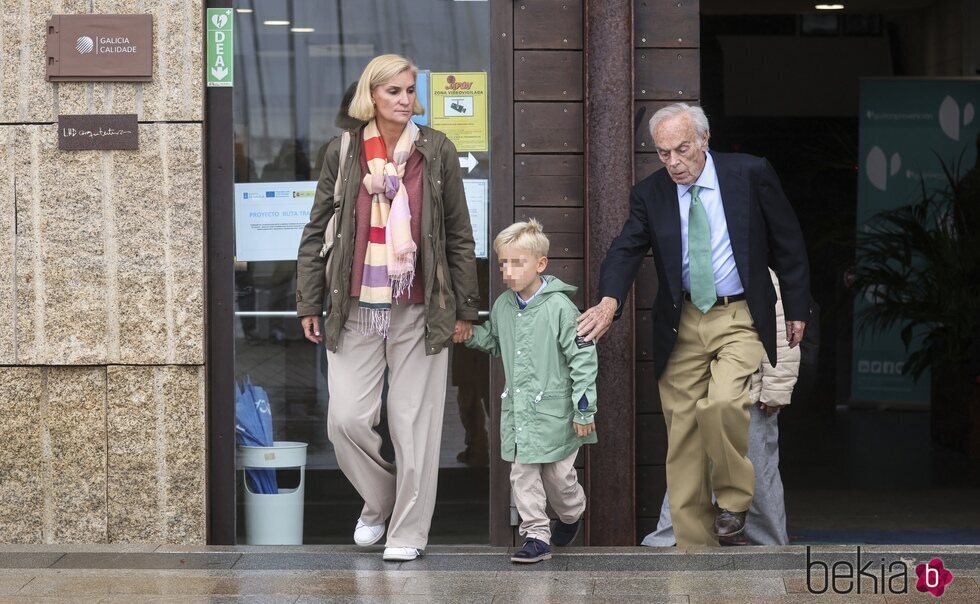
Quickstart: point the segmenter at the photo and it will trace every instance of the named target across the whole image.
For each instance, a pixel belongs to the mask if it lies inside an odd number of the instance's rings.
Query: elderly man
[[[645,254],[652,248],[659,285],[653,312],[653,357],[668,435],[666,468],[670,507],[679,546],[718,545],[718,538],[732,538],[742,533],[754,490],[754,470],[747,456],[750,380],[766,354],[773,367],[776,362],[775,292],[767,268],[772,265],[779,279],[785,312],[787,342],[794,348],[802,339],[810,304],[808,259],[798,221],[769,162],[759,157],[708,151],[709,125],[702,108],[679,102],[656,111],[649,126],[660,159],[666,167],[632,187],[629,218],[609,249],[601,268],[598,303],[580,316],[578,334],[587,340],[598,340],[618,317]],[[719,507],[712,504],[712,488]]]

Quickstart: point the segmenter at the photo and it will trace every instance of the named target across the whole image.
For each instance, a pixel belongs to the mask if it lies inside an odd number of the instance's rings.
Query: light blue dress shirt
[[[688,242],[688,228],[690,207],[692,200],[690,188],[695,185],[700,186],[699,197],[707,214],[711,236],[712,261],[716,291],[718,297],[738,295],[744,292],[733,254],[721,193],[714,164],[710,152],[706,152],[706,161],[703,171],[694,183],[685,185],[677,185],[680,214],[682,249],[682,283],[685,291],[690,291],[690,276]]]

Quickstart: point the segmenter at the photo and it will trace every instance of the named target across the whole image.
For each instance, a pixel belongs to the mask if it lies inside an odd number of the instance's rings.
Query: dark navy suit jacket
[[[776,173],[766,159],[744,154],[712,153],[735,261],[755,327],[771,363],[776,364],[775,292],[767,268],[772,265],[779,279],[786,320],[808,321],[810,311],[809,268],[805,245],[796,215],[782,189]],[[665,169],[656,172],[633,187],[630,196],[630,214],[619,236],[613,241],[601,267],[598,296],[625,301],[644,256],[652,248],[659,286],[653,310],[653,357],[656,376],[662,375],[676,340],[683,298],[681,231],[677,188]]]

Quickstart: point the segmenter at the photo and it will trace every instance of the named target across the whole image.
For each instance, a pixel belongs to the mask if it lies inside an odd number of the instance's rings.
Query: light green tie
[[[712,260],[711,235],[707,215],[699,197],[700,186],[694,185],[690,189],[692,199],[689,212],[688,237],[689,275],[690,279],[691,299],[695,306],[703,313],[707,313],[713,306],[717,299]]]

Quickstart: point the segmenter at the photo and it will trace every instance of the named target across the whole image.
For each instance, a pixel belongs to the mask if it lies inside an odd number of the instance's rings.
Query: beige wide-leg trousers
[[[448,368],[448,349],[430,357],[425,354],[425,307],[421,304],[392,305],[389,332],[386,340],[375,333],[364,333],[361,314],[354,304],[340,337],[337,353],[327,352],[329,401],[327,419],[328,436],[334,447],[340,468],[364,500],[361,519],[366,525],[378,525],[390,518],[386,547],[426,547],[435,502]],[[385,462],[380,453],[382,439],[374,429],[380,422],[385,367],[388,371],[387,419],[395,453],[395,466]]]
[[[743,300],[713,307],[704,315],[688,300],[683,305],[676,343],[659,382],[659,388],[668,436],[666,470],[670,510],[678,546],[719,545],[712,531],[716,512],[712,502],[712,484],[719,507],[736,512],[746,511],[752,502],[755,478],[752,463],[747,457],[749,421],[749,389],[751,376],[760,366],[765,351],[753,324],[747,303]]]
[[[515,503],[522,521],[518,531],[526,538],[534,538],[550,544],[551,536],[550,521],[545,507],[549,503],[562,522],[569,524],[576,522],[584,513],[586,502],[584,491],[579,483],[574,464],[577,455],[577,451],[566,458],[553,463],[529,464],[513,463],[510,476]]]

